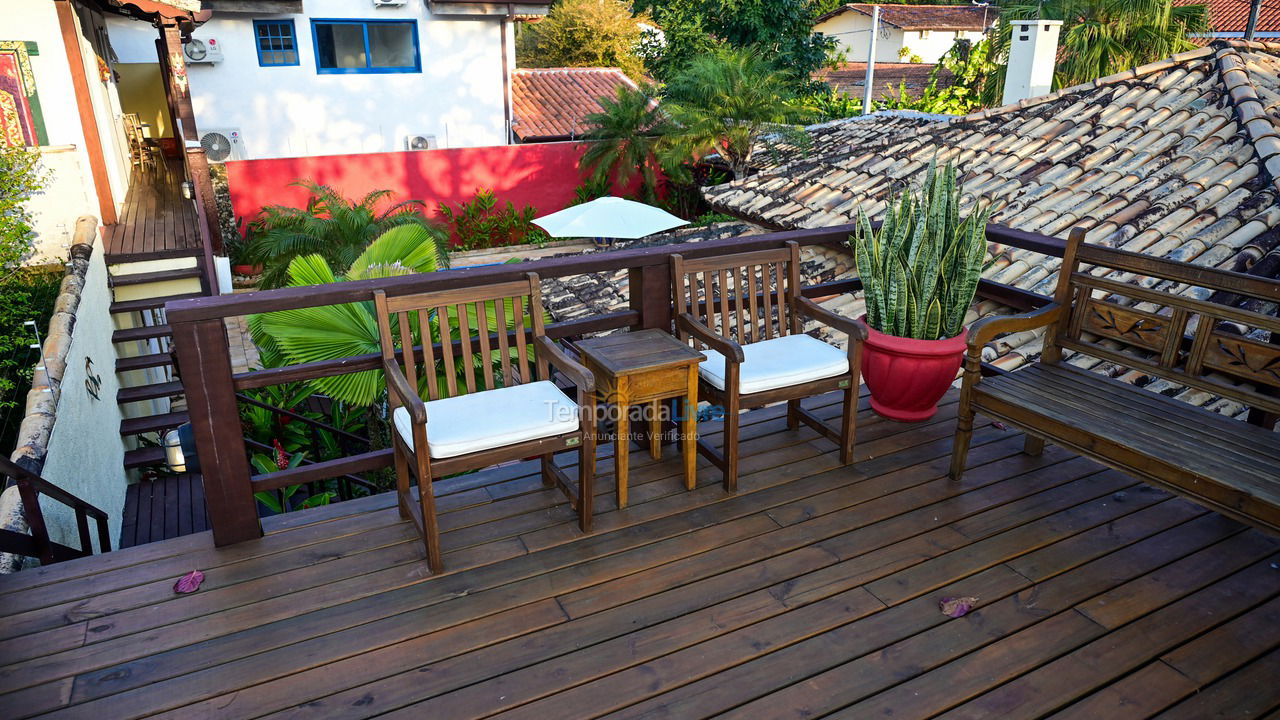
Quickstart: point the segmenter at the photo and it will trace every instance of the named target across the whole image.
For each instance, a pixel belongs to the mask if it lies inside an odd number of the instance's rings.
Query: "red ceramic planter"
[[[924,340],[887,335],[868,326],[868,337],[864,344],[862,358],[862,375],[871,395],[870,405],[876,413],[891,420],[902,422],[920,422],[928,419],[936,413],[938,402],[956,378],[965,353],[967,330],[955,337],[936,340]]]

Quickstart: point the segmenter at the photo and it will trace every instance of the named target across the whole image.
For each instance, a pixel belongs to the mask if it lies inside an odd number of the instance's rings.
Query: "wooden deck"
[[[158,170],[153,172],[136,171],[132,178],[118,222],[104,228],[105,260],[112,264],[181,257],[198,256],[202,251],[197,212],[193,202],[182,198],[181,187],[183,173],[180,160],[170,160],[161,163]]]
[[[178,475],[168,475],[131,484],[127,489],[119,545],[124,548],[175,538],[208,530],[209,526],[202,482],[198,474],[186,473]]]
[[[439,483],[448,574],[429,577],[413,530],[381,496],[272,518],[264,538],[215,551],[207,532],[0,578],[0,717],[174,718],[341,717],[471,718],[697,717],[982,717],[1185,718],[1273,716],[1280,704],[1280,542],[1053,447],[1037,458],[1021,455],[1021,436],[985,422],[977,426],[968,474],[958,484],[944,478],[956,414],[953,396],[932,422],[909,427],[863,415],[855,467],[836,468],[834,446],[806,429],[787,431],[777,407],[744,417],[741,490],[727,497],[707,467],[695,492],[682,490],[677,452],[656,463],[635,454],[629,508],[614,511],[608,460],[599,463],[597,532],[581,537],[559,492],[543,488],[532,462],[505,466]],[[940,598],[976,596],[979,609],[957,620],[939,612]],[[198,593],[177,597],[170,587],[181,574],[198,567],[208,576]],[[830,395],[810,403],[824,417],[838,410]]]

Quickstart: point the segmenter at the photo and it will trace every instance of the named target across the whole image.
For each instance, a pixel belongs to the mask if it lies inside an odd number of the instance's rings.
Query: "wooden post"
[[[199,144],[199,134],[193,111],[185,62],[183,54],[181,32],[175,20],[160,23],[161,66],[166,69],[165,88],[171,112],[176,119],[175,137],[182,146],[188,177],[194,188],[194,201],[202,206],[204,222],[200,225],[207,233],[208,244],[212,255],[221,253],[223,247],[216,202],[209,173],[209,164],[203,148]],[[207,271],[211,276],[214,270],[208,267]]]
[[[178,360],[178,368],[194,432],[210,523],[216,545],[221,546],[257,538],[262,534],[252,487],[233,383],[226,329],[221,319],[173,322],[173,341]]]
[[[67,57],[80,122],[102,223],[108,225],[116,223],[118,219],[109,179],[99,128],[92,104],[86,71],[80,45],[80,37],[74,12],[70,0],[56,0],[54,4]]]
[[[632,329],[659,329],[665,332],[671,332],[673,320],[672,305],[674,296],[670,264],[664,256],[662,263],[629,268],[628,273],[629,307],[640,314],[639,324]]]

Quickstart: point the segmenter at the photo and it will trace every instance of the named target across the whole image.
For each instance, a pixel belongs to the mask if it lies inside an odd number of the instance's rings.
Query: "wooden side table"
[[[662,430],[659,410],[662,399],[683,399],[683,416],[680,424],[686,489],[693,489],[696,484],[698,363],[704,359],[702,355],[665,332],[650,329],[582,340],[576,344],[586,365],[596,377],[596,393],[600,402],[616,404],[619,413],[615,443],[615,474],[618,508],[627,506],[630,408],[647,403],[651,412],[648,424],[650,454],[655,460],[661,457]]]

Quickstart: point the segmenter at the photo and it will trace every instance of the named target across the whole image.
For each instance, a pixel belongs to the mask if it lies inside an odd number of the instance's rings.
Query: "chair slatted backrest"
[[[536,274],[529,272],[524,280],[451,290],[445,290],[390,297],[379,289],[374,295],[383,359],[398,363],[412,388],[427,385],[428,399],[432,400],[531,381],[535,376],[531,369],[530,338],[545,334],[539,280]],[[548,375],[545,363],[538,361],[536,377],[546,379]]]
[[[1070,302],[1072,310],[1046,344],[1045,359],[1056,360],[1062,347],[1240,402],[1266,412],[1280,413],[1280,401],[1273,392],[1280,389],[1280,346],[1246,336],[1254,330],[1269,332],[1272,339],[1280,338],[1280,318],[1243,308],[1200,299],[1177,292],[1192,287],[1225,292],[1270,303],[1280,303],[1280,282],[1244,274],[1202,267],[1084,243],[1074,236],[1060,272],[1057,300],[1064,305]],[[1082,265],[1092,265],[1092,271],[1082,270]]]
[[[800,292],[798,243],[789,242],[782,248],[687,260],[678,254],[672,256],[672,273],[677,314],[689,313],[718,335],[745,344],[801,332],[801,322],[792,310],[791,301]],[[681,341],[689,342],[688,334],[681,332]]]

